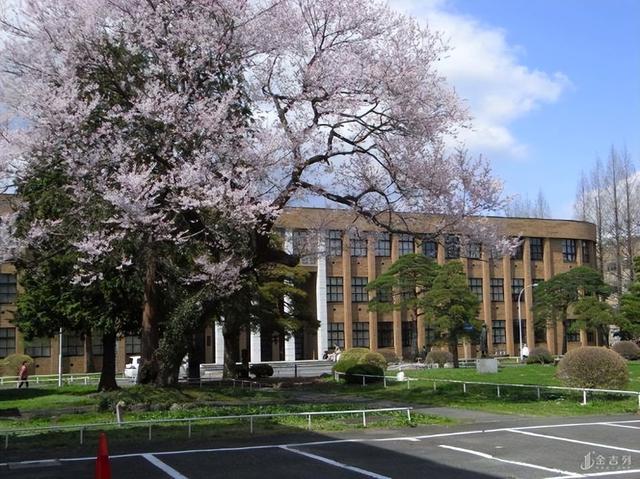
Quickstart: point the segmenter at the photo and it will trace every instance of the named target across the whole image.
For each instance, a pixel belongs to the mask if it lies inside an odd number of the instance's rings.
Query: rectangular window
[[[585,264],[589,264],[591,261],[590,248],[590,244],[591,242],[583,240],[582,243],[582,262]]]
[[[482,278],[470,278],[468,279],[470,291],[477,296],[477,297],[479,301],[483,301],[483,287]]]
[[[519,323],[518,319],[514,319],[513,322],[514,339],[516,344],[519,348],[520,339],[519,330]],[[522,317],[522,341],[523,345],[527,343],[526,324],[526,319]]]
[[[350,238],[350,246],[351,256],[360,257],[367,257],[367,239],[361,237],[357,235],[352,235]]]
[[[543,238],[530,238],[530,255],[532,261],[543,261]]]
[[[391,302],[392,300],[392,293],[391,288],[381,288],[376,290],[376,297],[379,302]]]
[[[327,248],[329,256],[342,256],[342,231],[338,230],[329,230],[327,240],[328,248]]]
[[[493,341],[494,345],[497,344],[506,344],[506,320],[493,320],[492,323]]]
[[[562,239],[563,262],[576,262],[576,240],[570,239]]]
[[[136,355],[141,354],[141,338],[138,336],[125,336],[125,353],[128,355]]]
[[[434,344],[436,340],[436,329],[432,326],[428,324],[425,327],[425,343],[428,347]]]
[[[92,351],[94,356],[101,356],[103,355],[103,351],[102,332],[94,332],[91,337],[92,345]]]
[[[51,349],[50,345],[51,341],[47,336],[42,338],[35,338],[30,341],[25,341],[25,354],[35,358],[36,357],[50,357],[51,353]]]
[[[458,236],[452,235],[448,235],[445,240],[445,259],[456,259],[460,257],[460,240]]]
[[[567,342],[580,342],[580,335],[579,331],[577,332],[571,332],[567,331]]]
[[[327,277],[327,302],[343,302],[343,277]]]
[[[520,241],[518,245],[511,255],[512,259],[518,260],[522,260],[523,258],[523,241]]]
[[[328,348],[331,349],[335,348],[336,346],[344,349],[345,345],[344,336],[344,323],[328,323]]]
[[[378,347],[380,348],[393,347],[393,322],[387,321],[383,321],[378,323]]]
[[[353,347],[362,347],[369,348],[369,322],[353,322]]]
[[[376,240],[376,256],[383,257],[391,257],[391,239],[389,233],[378,233]]]
[[[3,358],[7,356],[16,352],[16,328],[10,327],[8,328],[0,328],[0,358]]]
[[[84,356],[84,342],[81,336],[75,335],[71,335],[63,334],[62,343],[63,341],[62,351],[62,355],[66,357],[73,356]]]
[[[352,302],[366,302],[369,300],[368,293],[366,288],[367,284],[367,277],[352,277],[351,285],[352,287]]]
[[[402,321],[402,343],[403,347],[407,348],[412,347],[417,347],[417,331],[416,326],[417,326],[415,321]]]
[[[438,247],[438,246],[437,242],[433,241],[423,241],[422,244],[422,251],[423,255],[429,258],[436,259],[437,259]]]
[[[16,282],[16,274],[6,274],[2,273],[4,274],[0,274],[0,304],[10,304],[15,302],[16,298],[17,291]]]
[[[399,254],[400,256],[408,254],[414,253],[415,249],[414,248],[414,239],[412,235],[406,234],[401,234],[399,237]]]
[[[490,281],[490,285],[491,301],[504,301],[504,280],[501,278],[492,278]]]
[[[522,278],[512,278],[512,298],[514,302],[517,302],[521,291],[523,290],[524,286],[524,279]]]
[[[470,259],[481,259],[482,245],[483,244],[475,242],[471,242],[467,245],[466,250],[466,257]]]

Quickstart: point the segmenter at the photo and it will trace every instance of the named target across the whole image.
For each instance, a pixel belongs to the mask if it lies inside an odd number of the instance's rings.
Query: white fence
[[[560,386],[522,384],[498,383],[473,381],[427,378],[412,378],[405,376],[401,378],[397,376],[388,376],[370,375],[354,374],[351,376],[362,377],[362,386],[366,386],[367,383],[366,378],[376,378],[381,381],[386,389],[388,381],[405,382],[409,390],[411,381],[415,381],[432,382],[434,392],[437,388],[437,383],[447,383],[462,384],[462,393],[467,394],[467,385],[476,385],[491,386],[496,388],[496,394],[499,399],[504,388],[525,388],[536,389],[537,395],[537,399],[541,400],[541,390],[556,390],[576,392],[581,392],[583,398],[581,404],[587,405],[587,393],[595,394],[624,395],[637,396],[638,402],[638,408],[640,411],[640,391],[626,390],[615,390],[591,388],[566,387]],[[346,376],[346,373],[335,372],[334,376],[337,381],[342,376]]]
[[[62,377],[63,382],[69,384],[88,384],[97,383],[100,377],[100,373],[82,373],[80,374],[63,374]],[[55,374],[53,375],[37,375],[29,376],[28,381],[31,383],[40,384],[57,383],[59,375]],[[17,376],[4,376],[0,378],[0,387],[10,385],[15,385],[20,381]]]
[[[79,431],[79,444],[84,444],[84,434],[87,430],[94,429],[105,430],[126,427],[148,426],[148,439],[152,440],[152,427],[156,425],[176,423],[186,423],[187,431],[187,437],[192,438],[192,424],[222,420],[246,420],[249,424],[249,432],[254,433],[254,421],[267,418],[286,417],[307,417],[307,430],[312,430],[312,417],[327,415],[359,415],[362,419],[362,426],[367,428],[367,414],[391,412],[406,412],[407,420],[411,420],[412,407],[395,407],[393,408],[363,409],[355,410],[320,411],[303,412],[239,415],[215,416],[168,419],[145,420],[97,423],[93,424],[54,426],[47,426],[31,428],[0,430],[0,437],[5,436],[4,446],[6,450],[9,445],[9,438],[13,436],[31,436],[39,432],[56,431]]]

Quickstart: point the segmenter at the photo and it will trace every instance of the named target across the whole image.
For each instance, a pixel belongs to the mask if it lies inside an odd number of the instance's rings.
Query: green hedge
[[[371,364],[357,364],[346,371],[345,379],[348,384],[363,384],[363,377],[360,375],[375,376],[384,376],[384,370],[378,366]],[[365,377],[364,379],[365,383],[374,383],[383,381],[383,377]]]
[[[629,373],[626,360],[614,351],[603,347],[581,347],[569,351],[559,363],[556,375],[564,384],[574,387],[615,389],[620,389],[626,386],[629,380]]]
[[[377,367],[383,371],[387,368],[387,363],[384,357],[379,353],[373,352],[366,348],[354,348],[341,353],[339,361],[333,366],[333,371],[345,373],[356,365],[372,365]]]

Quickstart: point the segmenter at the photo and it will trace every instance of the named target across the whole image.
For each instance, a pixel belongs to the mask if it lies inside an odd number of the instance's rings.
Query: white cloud
[[[391,7],[408,13],[429,25],[432,30],[441,32],[451,49],[440,64],[440,71],[456,89],[460,97],[466,101],[473,119],[472,129],[461,132],[459,137],[474,152],[500,152],[516,158],[526,156],[527,145],[520,142],[509,129],[512,122],[526,115],[543,104],[556,102],[570,84],[569,78],[561,72],[547,73],[523,65],[519,57],[522,49],[507,42],[505,30],[484,24],[471,17],[448,10],[447,0],[390,0]]]

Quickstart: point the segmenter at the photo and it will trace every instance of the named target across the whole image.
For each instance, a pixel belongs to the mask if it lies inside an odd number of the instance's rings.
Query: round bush
[[[254,364],[250,366],[249,371],[252,374],[257,378],[269,377],[273,376],[274,371],[271,365],[267,364]]]
[[[425,360],[427,364],[433,364],[437,363],[442,369],[445,363],[453,363],[453,356],[451,352],[444,350],[431,350],[427,355]]]
[[[22,354],[11,354],[5,358],[0,361],[0,376],[17,376],[20,368],[23,362],[27,360],[27,366],[31,369],[34,363],[34,361],[30,356]]]
[[[526,360],[527,364],[548,364],[553,363],[554,359],[552,354],[544,347],[536,347],[531,350],[529,355]]]
[[[603,347],[582,347],[569,351],[559,363],[556,375],[564,384],[574,387],[619,389],[624,387],[629,382],[629,373],[626,361],[618,353]]]
[[[377,376],[375,377],[365,377],[364,379],[365,383],[370,383],[381,382],[383,379],[384,372],[382,368],[373,364],[357,364],[346,371],[345,379],[348,384],[363,384],[363,379],[362,375],[369,376]]]
[[[387,363],[384,357],[379,353],[373,352],[366,348],[353,348],[342,353],[339,360],[333,368],[333,371],[346,373],[349,369],[357,365],[367,364],[376,366],[384,371],[386,369]]]
[[[632,341],[620,341],[612,346],[612,350],[613,350],[619,354],[624,358],[630,360],[634,360],[640,358],[640,348]]]

